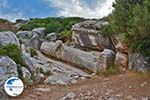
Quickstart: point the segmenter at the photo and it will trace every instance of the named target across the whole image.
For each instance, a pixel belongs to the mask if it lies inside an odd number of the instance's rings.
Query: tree
[[[119,33],[121,36],[123,41],[127,43],[129,47],[132,52],[139,52],[146,56],[150,56],[150,36],[150,30],[149,32],[150,26],[150,6],[150,1],[148,0],[116,0],[116,3],[113,5],[115,9],[110,18],[109,17],[110,24],[108,28],[111,28],[108,30],[111,30],[111,33]]]

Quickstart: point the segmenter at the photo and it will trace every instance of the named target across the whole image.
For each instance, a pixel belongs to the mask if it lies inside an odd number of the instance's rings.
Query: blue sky
[[[61,16],[69,17],[71,16],[75,16],[89,18],[100,18],[107,15],[112,12],[112,8],[111,6],[113,1],[115,0],[0,0],[0,17],[3,18],[13,21],[14,21],[17,19],[23,18],[22,19],[47,17],[54,16],[54,17]]]

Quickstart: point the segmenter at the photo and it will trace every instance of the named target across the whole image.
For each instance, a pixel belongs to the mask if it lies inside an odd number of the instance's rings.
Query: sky
[[[15,21],[17,19],[22,19],[37,18],[54,17],[58,17],[62,16],[67,17],[75,17],[94,18],[101,18],[105,16],[106,16],[112,12],[113,8],[112,7],[112,3],[116,0],[0,0],[0,18],[2,18],[7,19],[11,21]]]

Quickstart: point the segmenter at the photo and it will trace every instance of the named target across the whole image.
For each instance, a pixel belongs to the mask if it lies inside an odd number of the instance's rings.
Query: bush
[[[22,56],[22,52],[21,51],[19,47],[18,49],[18,46],[14,44],[9,44],[5,46],[1,46],[0,49],[0,55],[3,56],[7,56],[11,58],[11,59],[15,61],[18,67],[17,66],[17,70],[19,74],[19,79],[20,77],[23,81],[23,77],[22,70],[21,66],[24,66],[24,64],[23,60],[21,56]]]
[[[22,52],[21,51],[18,47],[17,45],[13,44],[9,44],[5,46],[1,46],[0,49],[0,55],[3,56],[8,56],[9,57],[17,63],[18,65],[23,66],[24,65],[23,60],[21,56],[22,56]]]
[[[130,50],[134,52],[138,52],[141,53],[146,56],[150,56],[150,53],[147,52],[150,51],[149,45],[150,47],[150,30],[149,32],[150,26],[150,22],[149,24],[150,18],[150,0],[116,0],[116,2],[114,5],[115,10],[114,11],[110,17],[109,16],[109,20],[110,24],[109,27],[104,30],[105,31],[111,33],[118,33],[123,37],[122,41],[128,44]]]
[[[31,19],[26,23],[21,26],[19,30],[26,30],[30,31],[35,28],[41,27],[45,27],[46,28],[45,33],[49,34],[50,33],[54,32],[58,33],[58,38],[63,40],[67,40],[72,34],[71,30],[72,26],[73,25],[79,22],[84,21],[84,19],[82,18],[74,17],[62,18],[58,17],[58,18],[49,17],[47,18],[42,18],[44,19],[39,18]]]
[[[38,55],[35,49],[34,48],[30,48],[30,53],[31,57],[33,57],[37,55]]]

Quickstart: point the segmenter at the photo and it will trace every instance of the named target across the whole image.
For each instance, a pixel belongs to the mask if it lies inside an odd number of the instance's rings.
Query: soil
[[[78,83],[71,85],[64,86],[56,85],[48,85],[41,83],[32,86],[28,86],[21,95],[13,99],[35,100],[59,100],[64,97],[69,93],[71,92],[75,93],[75,97],[71,99],[65,99],[68,100],[150,100],[150,77],[142,74],[131,72],[127,71],[127,72],[117,75],[107,77],[103,76],[95,76],[89,79],[78,80]]]

